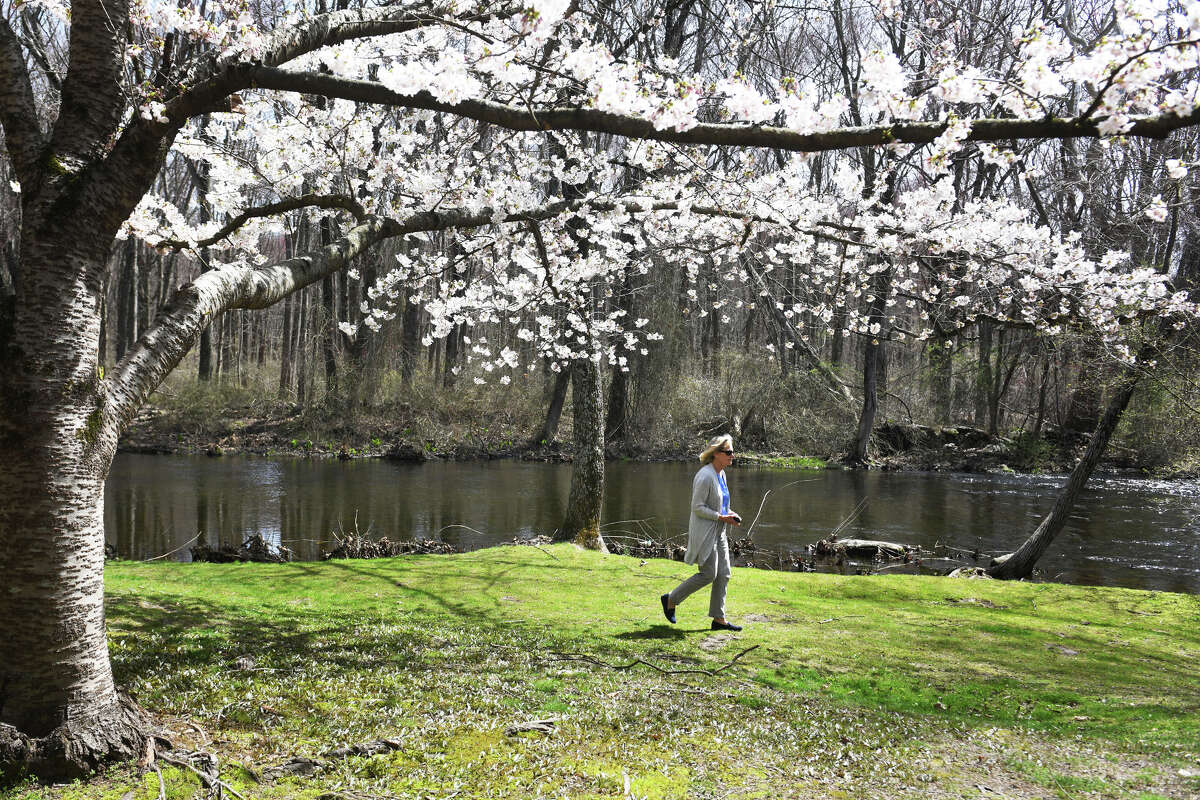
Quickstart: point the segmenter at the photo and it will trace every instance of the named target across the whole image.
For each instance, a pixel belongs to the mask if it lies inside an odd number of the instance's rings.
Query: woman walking
[[[711,439],[698,458],[703,465],[693,480],[688,546],[684,559],[687,564],[698,564],[698,572],[681,583],[673,590],[660,598],[664,614],[670,623],[676,623],[675,607],[694,592],[711,583],[709,615],[712,619],[711,629],[737,631],[743,628],[726,621],[724,605],[727,585],[731,574],[726,525],[740,525],[741,517],[730,509],[730,495],[724,472],[733,460],[733,440],[728,434]]]

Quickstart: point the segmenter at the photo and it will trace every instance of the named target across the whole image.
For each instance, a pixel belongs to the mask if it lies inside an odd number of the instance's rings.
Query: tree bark
[[[886,303],[891,287],[891,267],[889,266],[879,272],[872,283],[873,297],[868,320],[873,325],[879,325],[878,333],[869,336],[865,341],[863,367],[863,401],[854,443],[849,462],[859,465],[868,464],[870,440],[878,408],[878,391],[887,333],[885,315]]]
[[[416,371],[420,356],[420,335],[421,309],[419,305],[412,301],[411,297],[406,296],[404,300],[404,311],[402,317],[403,328],[401,337],[402,345],[401,376],[404,383],[411,383]]]
[[[531,443],[535,446],[546,446],[551,444],[555,441],[567,392],[571,382],[571,370],[568,366],[556,373],[548,404],[546,418],[540,431],[533,438]]]
[[[582,546],[607,552],[600,530],[600,524],[605,484],[603,383],[599,353],[594,353],[589,359],[576,359],[571,369],[573,404],[574,454],[572,464],[572,475],[566,517],[555,538],[574,541]]]
[[[337,328],[338,320],[336,312],[334,278],[330,272],[321,279],[321,294],[323,317],[320,332],[320,338],[327,398],[336,397],[339,389],[337,354],[338,338],[340,334]],[[333,222],[327,217],[320,221],[320,242],[323,248],[329,246],[334,240]]]
[[[4,645],[0,650],[0,773],[11,777],[23,772],[57,780],[83,776],[108,760],[130,758],[141,752],[146,734],[140,715],[115,690],[105,636],[103,570],[104,555],[103,486],[116,446],[116,431],[106,423],[111,404],[108,382],[100,378],[97,349],[78,344],[98,341],[100,297],[108,240],[88,241],[87,232],[67,240],[61,222],[48,224],[49,244],[32,238],[24,240],[14,315],[0,342],[5,369],[0,374],[0,538],[0,619],[4,619]]]
[[[952,388],[953,374],[952,343],[949,337],[938,334],[929,341],[928,349],[931,377],[931,386],[935,421],[940,424],[948,424],[952,417]]]
[[[291,396],[293,351],[292,342],[292,326],[294,298],[289,296],[283,303],[282,318],[282,329],[280,355],[280,371],[277,395],[280,399],[286,399]]]
[[[979,335],[978,356],[974,397],[975,401],[974,420],[977,427],[984,428],[988,427],[989,410],[991,389],[993,381],[992,359],[993,341],[993,324],[986,320],[980,320],[978,329]]]

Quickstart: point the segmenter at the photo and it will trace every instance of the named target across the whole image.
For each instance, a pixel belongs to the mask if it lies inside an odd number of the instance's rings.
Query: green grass
[[[829,468],[828,462],[818,457],[812,456],[789,456],[766,454],[751,452],[739,452],[738,457],[740,462],[757,466],[787,469],[797,469],[820,470]]]
[[[690,571],[682,564],[555,548],[501,547],[462,555],[279,565],[110,564],[106,573],[111,650],[118,680],[166,725],[177,743],[217,754],[226,780],[248,797],[629,797],[980,797],[977,785],[999,785],[1012,797],[1186,797],[1196,786],[1177,771],[1200,766],[1200,602],[1193,596],[1112,589],[899,576],[851,577],[736,569],[730,588],[729,614],[747,625],[735,638],[713,637],[697,597],[680,606],[678,626],[663,621],[656,597]],[[125,768],[84,784],[0,792],[3,798],[156,798],[159,778]],[[402,745],[390,754],[346,760],[315,776],[258,783],[254,775],[291,757],[384,737]],[[718,674],[663,674],[641,663],[628,670],[609,669],[584,658],[618,665],[641,659],[664,669],[719,670],[752,645],[758,647]],[[164,768],[168,797],[190,797],[199,790],[191,775]],[[504,734],[514,722],[555,718],[555,734]]]

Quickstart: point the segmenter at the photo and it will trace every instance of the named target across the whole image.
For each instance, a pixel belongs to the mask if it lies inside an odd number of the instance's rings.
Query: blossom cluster
[[[918,339],[990,318],[1048,334],[1081,328],[1119,348],[1124,323],[1144,316],[1195,316],[1198,311],[1155,270],[1134,267],[1121,253],[1092,257],[1077,238],[1035,222],[1019,204],[992,197],[963,202],[950,178],[937,179],[969,145],[973,121],[999,113],[1024,119],[1089,112],[1108,135],[1123,133],[1136,113],[1190,112],[1198,94],[1186,71],[1196,67],[1200,3],[1187,3],[1182,17],[1170,17],[1160,2],[1119,2],[1116,32],[1082,52],[1058,28],[1039,22],[1011,34],[1014,62],[994,67],[960,63],[943,31],[918,27],[930,59],[920,71],[884,44],[865,52],[851,93],[790,75],[775,83],[736,71],[723,77],[684,74],[670,58],[647,63],[616,59],[590,27],[558,0],[547,0],[508,18],[346,41],[299,55],[288,68],[376,82],[403,96],[426,91],[445,103],[482,98],[538,110],[565,104],[650,120],[656,129],[682,131],[714,119],[821,133],[847,126],[854,114],[865,124],[935,119],[946,123],[940,138],[921,153],[922,178],[902,181],[893,202],[883,202],[884,179],[867,186],[861,165],[844,157],[821,169],[803,155],[773,162],[754,154],[621,140],[587,143],[574,135],[511,131],[433,112],[368,106],[344,100],[247,92],[238,111],[191,124],[175,138],[174,157],[205,165],[211,221],[200,224],[195,203],[180,207],[160,196],[148,195],[127,223],[126,232],[150,242],[181,241],[194,249],[231,217],[265,202],[312,195],[348,197],[368,216],[403,222],[428,218],[369,288],[360,324],[379,330],[406,303],[420,303],[430,319],[429,341],[459,331],[482,380],[549,361],[557,366],[600,349],[617,369],[659,337],[643,317],[627,313],[619,299],[628,278],[669,262],[689,279],[684,298],[690,313],[728,320],[732,312],[762,301],[811,330]],[[244,8],[227,6],[214,23],[183,6],[145,1],[135,7],[142,30],[186,32],[222,52],[260,53],[269,36],[243,35]],[[303,209],[287,218],[254,218],[211,252],[212,266],[244,270],[263,263],[263,238],[328,215],[343,230],[357,223],[346,211]],[[1021,167],[1021,155],[992,145],[974,145],[982,163],[1006,169]],[[803,272],[802,296],[784,301],[772,291],[775,274]],[[1191,163],[1172,158],[1162,166],[1170,180],[1185,180]],[[1165,221],[1170,210],[1160,194],[1144,210],[1150,221]],[[140,114],[161,122],[163,103],[149,98]],[[912,148],[890,146],[891,170]],[[488,340],[497,327],[524,346]],[[766,281],[760,286],[745,268],[752,263]],[[895,4],[879,14],[886,22],[900,13]]]

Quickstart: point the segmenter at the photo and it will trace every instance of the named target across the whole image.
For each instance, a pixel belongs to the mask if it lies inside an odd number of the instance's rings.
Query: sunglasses
[[[735,453],[731,450],[727,449],[722,449],[717,451],[717,452],[730,456],[731,456]]]

